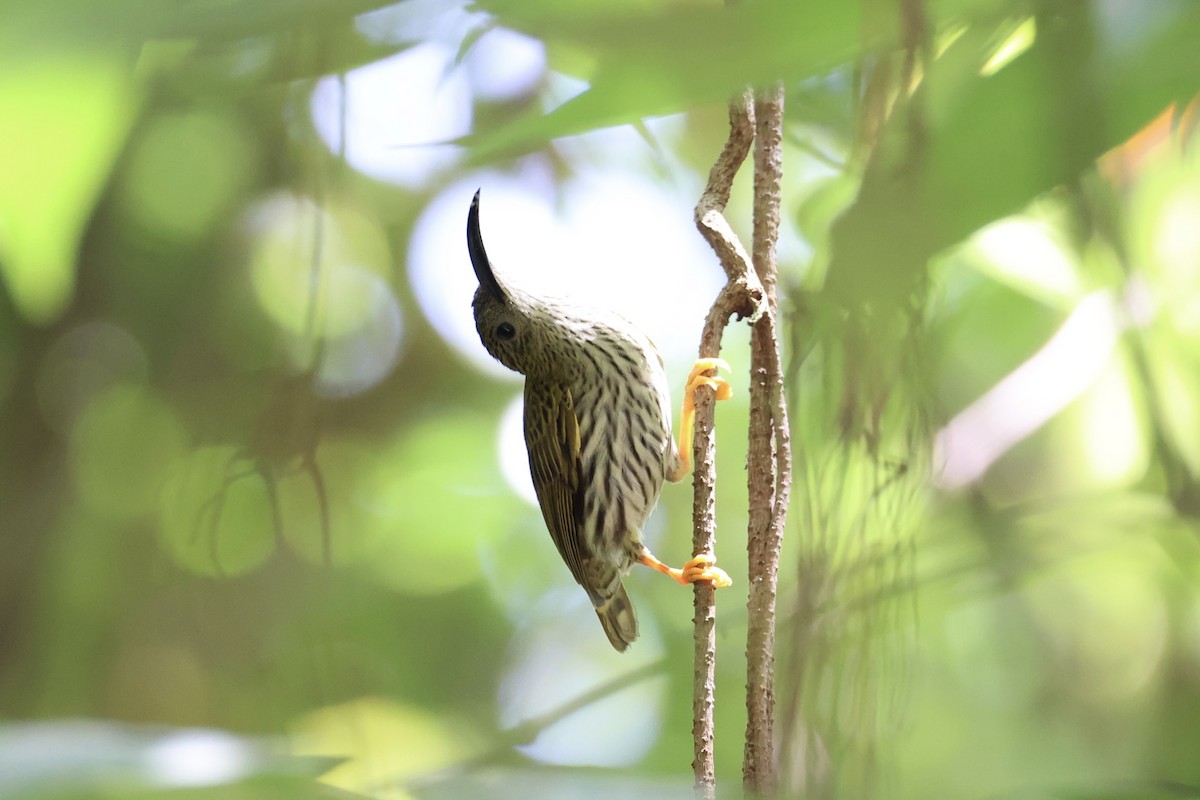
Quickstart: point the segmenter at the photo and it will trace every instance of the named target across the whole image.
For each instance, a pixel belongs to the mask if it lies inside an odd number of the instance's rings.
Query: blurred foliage
[[[782,298],[797,471],[781,573],[778,730],[785,791],[803,797],[1176,797],[1200,795],[1200,590],[1200,153],[1194,135],[1200,75],[1200,6],[1186,0],[928,0],[584,3],[573,0],[211,2],[12,0],[0,15],[0,643],[0,797],[262,797],[683,796],[691,790],[689,596],[648,574],[630,577],[645,635],[624,659],[612,653],[544,533],[539,512],[506,481],[497,442],[516,387],[458,349],[410,279],[417,223],[444,190],[493,177],[561,183],[620,166],[600,128],[634,125],[649,180],[696,193],[725,135],[724,99],[745,84],[782,79],[787,91]],[[470,129],[447,134],[459,146],[418,148],[419,179],[389,181],[355,165],[346,104],[323,117],[319,84],[335,97],[357,70],[433,44],[450,53],[435,92],[468,73]],[[745,511],[745,397],[719,410],[721,558],[736,586],[720,596],[717,773],[735,792],[740,761]],[[481,74],[511,65],[472,61],[494,31],[519,31],[544,57],[533,80],[508,95],[483,92]],[[648,535],[670,561],[687,546],[688,491],[668,488]],[[447,273],[467,269],[460,223],[438,251]],[[379,96],[373,101],[404,119],[445,112]],[[729,217],[749,231],[749,181],[736,190]],[[727,359],[743,361],[745,334],[727,336]]]

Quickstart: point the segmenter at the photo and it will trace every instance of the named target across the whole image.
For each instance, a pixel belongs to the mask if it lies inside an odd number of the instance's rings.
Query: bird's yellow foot
[[[708,386],[714,389],[717,400],[724,400],[732,396],[731,386],[724,378],[703,374],[719,369],[730,371],[730,366],[721,358],[702,358],[696,360],[685,387],[681,415],[679,444],[677,448],[678,457],[674,466],[667,474],[667,480],[674,482],[681,480],[691,469],[691,450],[693,441],[695,410],[695,391],[700,386]]]
[[[696,360],[685,387],[685,404],[690,405],[687,398],[692,398],[696,389],[700,386],[705,385],[713,388],[716,393],[716,399],[722,400],[732,397],[732,389],[727,380],[718,376],[710,376],[703,373],[720,369],[729,372],[730,368],[727,362],[719,358],[702,358]]]
[[[687,585],[702,581],[710,581],[715,588],[722,588],[730,586],[732,582],[728,575],[721,569],[715,566],[715,558],[708,554],[701,554],[693,557],[680,569],[670,567],[657,559],[650,551],[644,549],[639,558],[639,562],[653,569],[671,577],[682,584]]]
[[[684,564],[682,571],[682,582],[690,584],[700,581],[708,581],[716,588],[724,588],[729,586],[733,583],[727,573],[715,565],[715,557],[706,553],[703,553],[694,557]]]

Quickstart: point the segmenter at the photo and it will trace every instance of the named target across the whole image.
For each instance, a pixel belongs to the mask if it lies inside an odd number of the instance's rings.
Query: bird
[[[731,580],[708,553],[697,554],[680,568],[669,567],[654,556],[641,540],[641,532],[658,500],[664,481],[678,482],[689,472],[695,393],[700,386],[711,386],[718,400],[731,397],[730,384],[716,372],[729,366],[719,358],[698,358],[686,383],[681,420],[680,448],[673,439],[669,387],[663,361],[650,339],[617,313],[530,294],[502,281],[492,267],[481,236],[478,190],[468,210],[467,250],[479,284],[472,303],[477,332],[487,352],[504,366],[524,375],[524,433],[533,485],[548,532],[576,582],[585,590],[612,646],[623,653],[639,635],[636,613],[622,581],[636,563],[646,565],[686,585],[706,580],[716,587],[730,586]]]

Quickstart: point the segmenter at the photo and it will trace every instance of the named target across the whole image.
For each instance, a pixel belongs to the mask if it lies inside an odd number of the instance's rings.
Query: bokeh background
[[[200,0],[9,0],[0,14],[0,797],[690,797],[691,593],[645,570],[630,576],[643,636],[627,655],[614,653],[547,537],[529,485],[521,432],[520,379],[489,360],[474,334],[464,228],[470,196],[481,187],[484,236],[496,266],[514,285],[617,309],[652,335],[680,389],[722,274],[691,224],[692,209],[726,133],[726,99],[747,83],[783,80],[787,95],[780,293],[796,465],[780,582],[778,737],[782,789],[793,797],[1200,797],[1200,165],[1191,100],[1200,87],[1200,6],[1172,0],[751,2],[730,11],[715,2]],[[736,584],[718,598],[717,776],[737,794],[744,724],[746,330],[735,323],[724,340],[736,397],[718,408],[718,555]],[[645,537],[668,562],[690,555],[688,483],[668,487]],[[749,168],[729,205],[734,229],[750,235]]]

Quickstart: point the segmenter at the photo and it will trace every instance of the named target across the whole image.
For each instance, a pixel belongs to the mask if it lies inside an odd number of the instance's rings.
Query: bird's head
[[[477,191],[470,207],[467,226],[468,251],[479,285],[473,300],[473,310],[480,339],[490,354],[508,368],[526,375],[550,380],[561,379],[576,368],[579,354],[590,347],[629,352],[625,357],[634,360],[641,357],[643,349],[654,347],[626,321],[610,311],[578,305],[566,299],[531,295],[500,282],[488,258],[482,240],[479,219],[479,195]]]
[[[479,284],[473,299],[473,311],[480,339],[490,354],[508,368],[528,375],[530,354],[537,350],[538,328],[535,311],[529,298],[504,286],[498,279],[487,256],[481,234],[479,218],[480,191],[476,191],[470,207],[467,225],[467,239],[469,255]]]

